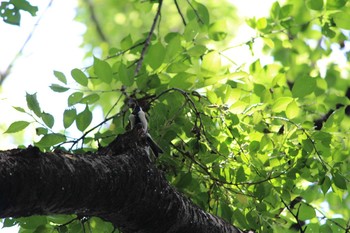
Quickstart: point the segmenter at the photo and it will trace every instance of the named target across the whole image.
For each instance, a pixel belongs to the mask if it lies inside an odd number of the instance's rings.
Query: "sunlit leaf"
[[[272,107],[272,109],[273,111],[278,113],[286,110],[287,106],[293,101],[293,98],[289,97],[281,97],[276,100],[275,101]]]
[[[335,23],[338,27],[343,29],[350,30],[350,25],[349,21],[350,17],[350,13],[346,12],[338,12],[332,15],[332,16]]]
[[[274,19],[279,19],[280,10],[281,8],[279,3],[277,2],[279,1],[277,1],[273,3],[270,11],[271,17]]]
[[[221,21],[216,21],[216,22],[210,25],[209,30],[209,34],[210,38],[216,41],[220,41],[225,39],[227,35],[228,30],[226,21],[224,20],[219,20]]]
[[[290,119],[292,119],[298,116],[300,112],[300,110],[296,101],[295,102],[294,100],[290,102],[287,106],[286,111],[285,109],[286,113],[286,116]]]
[[[214,52],[209,52],[209,53],[203,56],[202,67],[203,70],[213,73],[217,73],[221,68],[221,59],[220,55],[216,52],[212,51]]]
[[[207,50],[207,48],[205,46],[201,45],[196,45],[187,50],[188,55],[193,56],[202,56]]]

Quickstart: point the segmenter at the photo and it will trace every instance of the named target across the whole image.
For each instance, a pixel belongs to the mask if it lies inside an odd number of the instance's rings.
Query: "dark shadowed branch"
[[[107,147],[100,148],[97,152],[82,154],[73,154],[58,150],[51,152],[44,153],[35,147],[29,147],[25,149],[17,149],[0,152],[0,217],[18,217],[36,215],[63,214],[74,214],[87,217],[96,216],[110,222],[124,233],[144,232],[161,233],[180,232],[203,233],[242,233],[238,228],[211,214],[205,212],[176,190],[168,183],[164,176],[148,158],[146,146],[146,138],[141,127],[135,127],[133,130],[119,136]]]

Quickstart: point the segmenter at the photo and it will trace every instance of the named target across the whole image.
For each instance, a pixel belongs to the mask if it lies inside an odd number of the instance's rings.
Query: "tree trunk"
[[[36,147],[29,146],[25,149],[16,149],[0,152],[0,217],[21,217],[33,215],[68,214],[77,214],[81,216],[96,216],[108,221],[126,233],[133,232],[143,232],[162,233],[179,232],[204,233],[241,232],[239,229],[227,223],[222,219],[205,212],[195,205],[187,198],[170,186],[162,174],[147,157],[145,138],[139,135],[136,129],[117,137],[109,146],[99,149],[96,153],[74,154],[62,151],[58,151],[43,153]]]

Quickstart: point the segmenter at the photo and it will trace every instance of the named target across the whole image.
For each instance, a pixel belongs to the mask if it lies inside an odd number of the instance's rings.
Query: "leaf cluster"
[[[102,13],[108,18],[131,25],[121,33],[105,24],[104,30],[113,38],[120,40],[119,44],[97,43],[89,30],[86,35],[92,36],[89,42],[95,46],[100,45],[103,56],[93,56],[91,66],[81,69],[73,69],[69,77],[58,71],[53,72],[58,82],[50,87],[57,93],[68,93],[67,108],[63,112],[64,133],[53,131],[54,117],[41,110],[35,94],[27,94],[28,111],[17,107],[18,111],[29,113],[39,126],[36,133],[44,136],[36,143],[40,148],[64,147],[68,149],[89,150],[108,144],[114,136],[127,130],[127,120],[130,102],[137,102],[148,114],[151,135],[166,152],[157,161],[159,168],[164,171],[169,181],[202,208],[220,216],[243,229],[252,229],[258,232],[348,232],[350,215],[347,206],[349,199],[349,175],[348,171],[350,88],[348,76],[349,66],[342,69],[336,59],[322,66],[319,62],[332,56],[334,46],[338,46],[343,58],[349,63],[349,54],[344,45],[349,39],[348,23],[344,23],[350,8],[348,1],[299,0],[273,4],[268,17],[247,20],[247,24],[256,31],[256,37],[243,44],[254,53],[254,43],[261,41],[264,45],[264,51],[272,62],[257,60],[244,67],[237,67],[235,61],[241,58],[227,56],[222,48],[227,42],[229,21],[225,20],[228,12],[220,8],[224,17],[220,18],[210,6],[196,1],[174,1],[172,8],[163,6],[159,20],[154,20],[157,25],[152,33],[144,33],[143,28],[150,29],[159,5],[153,1],[120,1],[120,7]],[[17,121],[10,125],[6,133],[19,132],[30,124],[25,121]],[[81,133],[80,137],[67,139],[68,132],[74,125]],[[102,112],[103,117],[97,125],[92,125],[98,111]],[[149,18],[140,23],[135,15],[139,16],[144,13]],[[85,18],[88,8],[81,8],[80,18]],[[123,11],[130,12],[130,17],[123,19]],[[169,31],[174,16],[178,19]],[[106,1],[106,6],[117,3]],[[132,31],[133,26],[143,30]],[[136,72],[139,63],[141,68]]]

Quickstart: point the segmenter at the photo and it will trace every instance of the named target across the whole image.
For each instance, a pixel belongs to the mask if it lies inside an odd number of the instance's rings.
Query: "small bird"
[[[163,153],[163,151],[154,141],[151,136],[148,132],[148,123],[147,121],[145,112],[143,111],[141,107],[136,105],[133,110],[131,114],[129,115],[129,119],[131,127],[132,130],[137,124],[141,124],[145,134],[146,134],[147,138],[147,142],[150,147],[152,150],[155,157],[158,157],[159,154]]]

